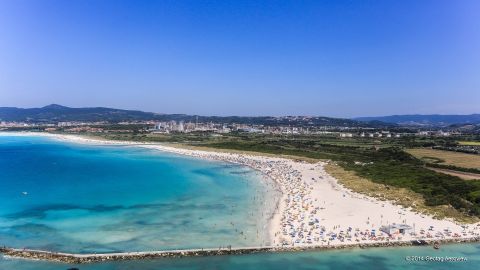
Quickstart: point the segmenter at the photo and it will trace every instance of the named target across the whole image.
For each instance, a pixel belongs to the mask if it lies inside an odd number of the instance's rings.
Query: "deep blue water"
[[[479,269],[480,263],[480,244],[463,244],[461,245],[444,245],[438,250],[434,250],[431,246],[425,247],[416,247],[362,249],[289,253],[245,255],[173,259],[175,258],[140,261],[110,262],[85,265],[72,265],[35,261],[4,259],[0,258],[0,270],[64,270],[74,266],[82,270],[171,270],[175,269],[184,270],[259,270],[302,269],[306,270],[323,269],[367,269],[371,270],[396,269]],[[468,260],[464,262],[418,262],[406,261],[406,256],[455,257],[464,257]]]
[[[190,158],[132,146],[92,146],[62,142],[43,137],[4,136],[0,137],[0,245],[82,253],[151,250],[227,246],[248,246],[262,244],[265,240],[264,229],[266,218],[258,198],[263,198],[267,187],[254,171],[242,166]]]

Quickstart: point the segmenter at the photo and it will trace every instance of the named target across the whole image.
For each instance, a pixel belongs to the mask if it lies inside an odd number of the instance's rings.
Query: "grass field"
[[[458,142],[460,145],[473,146],[480,146],[480,142],[476,141],[460,141]]]
[[[456,152],[439,150],[422,148],[415,148],[413,149],[407,149],[406,151],[414,156],[427,162],[431,162],[434,160],[442,164],[451,165],[459,167],[467,168],[480,169],[480,155],[469,154]]]

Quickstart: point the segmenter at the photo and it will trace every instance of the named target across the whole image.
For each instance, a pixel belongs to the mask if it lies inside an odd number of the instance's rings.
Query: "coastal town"
[[[361,127],[351,126],[325,126],[311,125],[307,126],[295,125],[269,125],[226,123],[203,122],[167,121],[160,122],[152,120],[147,121],[142,121],[110,123],[104,121],[94,122],[73,121],[52,123],[39,123],[7,121],[0,121],[0,130],[21,130],[74,133],[127,133],[138,132],[150,134],[200,133],[198,132],[217,134],[242,133],[279,135],[328,135],[337,136],[343,138],[369,138],[373,139],[380,138],[399,138],[407,136],[421,136],[446,137],[457,136],[471,133],[461,129],[449,130],[412,127],[400,129],[398,127],[384,128]]]

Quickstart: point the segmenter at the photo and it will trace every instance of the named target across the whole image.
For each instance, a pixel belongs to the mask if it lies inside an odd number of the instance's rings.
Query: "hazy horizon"
[[[0,5],[0,105],[21,108],[41,107],[53,103],[71,107],[105,107],[173,114],[265,116],[304,115],[348,118],[408,114],[480,114],[480,21],[478,17],[480,2],[476,1],[96,1],[58,1],[4,0]]]

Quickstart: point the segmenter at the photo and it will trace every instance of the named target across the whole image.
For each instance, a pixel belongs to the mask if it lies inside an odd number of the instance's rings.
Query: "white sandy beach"
[[[157,144],[146,144],[134,142],[127,142],[99,140],[73,135],[63,135],[40,133],[15,133],[15,135],[30,135],[48,136],[56,139],[79,143],[132,145],[200,158],[236,163],[251,167],[261,172],[270,180],[275,182],[282,194],[278,201],[277,209],[269,224],[270,241],[269,246],[313,246],[340,245],[379,242],[405,241],[419,239],[437,239],[468,238],[480,236],[480,223],[465,225],[456,223],[451,220],[438,220],[428,216],[419,214],[389,202],[381,201],[351,191],[338,184],[337,180],[325,172],[324,167],[325,163],[319,162],[314,164],[282,158],[221,152],[195,150],[179,148]],[[406,224],[413,228],[410,232],[403,234],[388,235],[380,231],[381,225]]]

